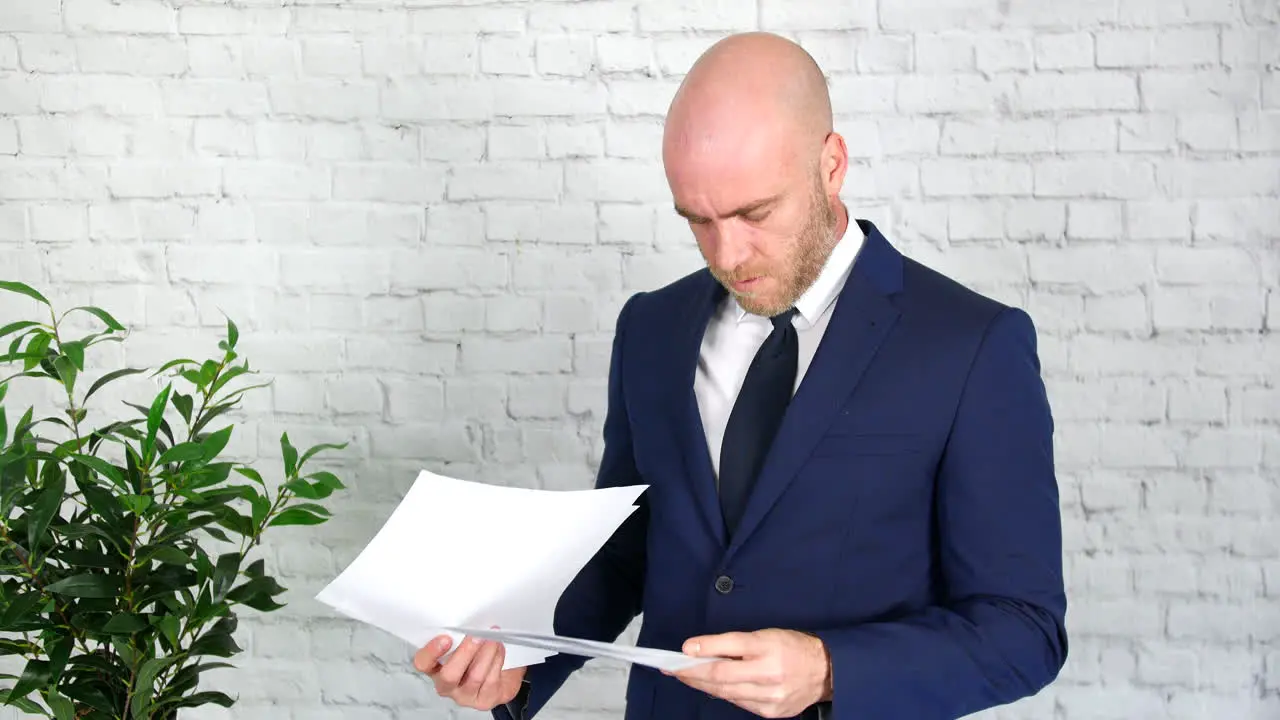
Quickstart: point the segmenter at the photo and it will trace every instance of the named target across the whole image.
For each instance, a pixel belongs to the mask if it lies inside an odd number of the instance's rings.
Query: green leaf
[[[157,624],[161,631],[172,647],[177,647],[179,643],[180,619],[174,615],[165,615],[158,620]]]
[[[52,472],[43,473],[45,486],[38,494],[32,508],[28,526],[28,547],[34,553],[43,540],[50,523],[59,510],[64,499],[66,487],[66,475],[56,463],[47,463],[46,468],[54,468]]]
[[[74,645],[74,638],[68,634],[46,643],[46,650],[50,664],[50,686],[56,686],[59,682],[66,667]]]
[[[267,526],[311,525],[318,525],[326,522],[328,518],[319,516],[307,511],[295,507],[286,509],[269,522]]]
[[[297,509],[307,511],[325,517],[331,516],[331,513],[329,509],[321,505],[314,503],[297,503],[290,506],[290,509]]]
[[[263,478],[255,469],[247,467],[236,467],[235,471],[261,485],[265,488],[266,484]]]
[[[237,576],[241,559],[240,553],[221,554],[216,564],[212,581],[212,595],[214,603],[221,603],[231,588]]]
[[[120,613],[112,617],[102,628],[102,632],[113,634],[131,634],[145,629],[149,627],[147,621],[140,615],[129,613]]]
[[[71,359],[77,370],[84,371],[84,362],[85,344],[79,341],[70,341],[62,344],[61,348],[64,355]]]
[[[43,295],[28,285],[20,282],[10,281],[0,281],[0,290],[6,290],[25,295],[41,302],[47,306],[52,305]]]
[[[87,415],[87,410],[83,408],[67,408],[63,411],[71,418],[74,423],[79,423],[83,421]],[[75,438],[73,438],[63,443],[62,447],[69,448],[77,446],[81,441]]]
[[[221,397],[222,404],[227,406],[228,408],[232,406],[244,395],[254,390],[270,387],[273,383],[269,381],[267,382],[255,384],[238,388],[222,398]]]
[[[204,456],[204,449],[201,443],[189,442],[178,444],[170,448],[161,455],[156,461],[156,466],[160,466],[170,463],[182,463],[195,460],[201,460]]]
[[[227,343],[230,348],[234,348],[238,342],[239,334],[238,326],[227,316]]]
[[[206,386],[213,381],[219,370],[219,365],[214,360],[210,359],[203,362],[199,371],[200,381],[199,385],[202,387]]]
[[[154,501],[152,497],[147,495],[128,494],[119,496],[120,503],[131,513],[135,515],[141,515],[151,506]]]
[[[233,426],[229,425],[228,426],[211,434],[200,442],[203,448],[203,458],[210,460],[217,457],[227,445],[231,436],[233,430]]]
[[[74,390],[75,382],[77,378],[78,372],[77,368],[72,359],[66,356],[58,356],[52,361],[57,375],[66,389],[70,392]]]
[[[27,346],[25,353],[24,366],[24,371],[30,371],[39,364],[42,359],[47,357],[48,348],[53,339],[51,335],[42,331],[36,331],[33,335]]]
[[[195,360],[183,358],[173,360],[166,363],[158,369],[152,374],[153,377],[162,373],[170,369],[184,365],[194,364],[198,364]]]
[[[264,612],[270,612],[284,606],[271,598],[286,591],[274,578],[264,576],[249,580],[232,590],[227,597],[228,601],[239,603]]]
[[[341,482],[337,476],[330,472],[326,471],[319,471],[306,476],[316,481],[320,485],[328,488],[332,490],[336,490],[345,489],[345,485]]]
[[[18,498],[25,490],[27,486],[23,464],[5,461],[4,468],[0,468],[0,518],[8,518]]]
[[[210,389],[211,395],[216,393],[236,378],[251,372],[246,366],[241,365],[229,368],[219,376]]]
[[[3,447],[7,438],[7,415],[4,407],[0,404],[0,447]],[[0,386],[0,400],[2,400],[3,394],[4,386]]]
[[[173,404],[186,423],[191,424],[191,415],[194,406],[192,397],[179,392],[175,392],[172,397]]]
[[[0,656],[25,655],[34,652],[38,652],[39,648],[33,643],[27,640],[0,638]]]
[[[144,720],[149,717],[153,708],[153,697],[155,682],[158,675],[165,668],[181,659],[181,656],[169,656],[160,658],[154,658],[143,663],[134,684],[134,693],[130,706],[131,717],[135,720]]]
[[[232,707],[235,702],[231,697],[220,691],[202,691],[172,701],[172,707],[175,709],[187,707],[196,707],[209,704],[214,704],[226,708]],[[161,703],[166,706],[169,703]]]
[[[118,550],[122,550],[119,540],[114,536],[97,526],[89,524],[68,524],[59,527],[59,533],[68,538],[76,539],[80,539],[92,536],[101,539],[110,543]]]
[[[75,707],[72,701],[55,690],[50,690],[46,698],[51,710],[53,711],[55,720],[76,720]]]
[[[178,548],[172,545],[159,545],[152,550],[143,554],[142,557],[148,560],[154,560],[162,563],[182,566],[186,566],[191,562],[191,558],[184,552]]]
[[[126,684],[129,678],[127,672],[123,673],[118,667],[107,664],[106,667],[96,666],[99,681],[88,680],[65,686],[63,692],[83,708],[92,709],[86,714],[82,713],[79,720],[107,720],[119,717],[116,703],[103,690],[109,681],[105,679],[113,676],[120,685]]]
[[[43,593],[37,590],[33,590],[5,599],[11,601],[0,616],[0,631],[13,632],[12,628],[14,624],[32,614],[43,601]]]
[[[83,573],[70,576],[49,585],[46,589],[50,592],[70,597],[91,598],[115,598],[121,591],[119,578],[114,576]]]
[[[316,445],[306,451],[299,462],[299,470],[310,459],[318,453],[325,450],[343,450],[349,445],[347,441],[342,443],[324,443]]]
[[[254,578],[263,577],[265,574],[265,559],[258,559],[246,567],[244,573],[248,578]]]
[[[118,555],[106,554],[95,549],[61,549],[57,555],[57,559],[69,566],[79,568],[112,569],[119,568],[123,561]]]
[[[206,663],[199,663],[185,667],[172,678],[165,691],[165,699],[160,703],[161,707],[180,702],[182,698],[186,696],[187,691],[196,687],[200,680],[199,675],[210,670],[225,668],[235,668],[233,664],[222,662],[210,662]],[[189,696],[193,698],[200,694]],[[174,708],[182,706],[178,704]]]
[[[231,474],[232,463],[212,463],[188,474],[188,477],[194,480],[189,489],[196,490],[210,487],[225,482]]]
[[[78,306],[67,311],[67,314],[76,310],[87,312],[99,318],[110,330],[117,331],[124,331],[125,327],[106,311],[100,308],[91,306]]]
[[[0,327],[0,338],[17,331],[39,326],[40,326],[40,323],[33,321],[16,321]]]
[[[285,483],[283,487],[301,498],[308,499],[323,499],[329,495],[332,491],[319,485],[315,486],[303,479],[299,478],[295,478]]]
[[[32,425],[33,407],[29,407],[15,427],[12,443],[17,446],[21,441],[26,433]]]
[[[24,698],[33,691],[48,686],[50,679],[50,664],[47,660],[33,659],[28,661],[21,676],[9,693],[10,703],[15,698]]]
[[[242,536],[251,537],[255,534],[257,528],[252,523],[251,519],[241,514],[231,507],[222,506],[210,510],[218,516],[218,524]]]
[[[81,492],[84,496],[86,505],[96,513],[99,519],[106,524],[105,530],[114,531],[116,539],[123,539],[132,534],[133,523],[127,522],[124,516],[126,510],[119,496],[113,494],[96,485],[89,483],[78,484]]]
[[[118,487],[124,490],[130,489],[119,468],[98,457],[81,454],[71,454],[69,458],[88,467],[109,480]]]
[[[201,529],[213,537],[225,543],[230,543],[231,541],[227,534],[215,527],[206,526]]]
[[[41,717],[50,717],[49,713],[40,705],[27,698],[20,698],[12,696],[10,691],[0,691],[0,699],[3,699],[3,704],[12,705],[22,710],[32,716],[37,715]]]
[[[144,455],[149,459],[154,445],[156,434],[160,427],[163,417],[164,410],[167,405],[169,396],[172,389],[172,384],[165,386],[154,400],[147,414],[147,433],[144,445]]]
[[[94,611],[89,610],[74,613],[70,619],[71,628],[88,631],[90,633],[97,634],[101,633],[101,629],[111,617],[110,613],[104,610]]]
[[[102,387],[111,382],[122,377],[145,372],[145,369],[125,368],[107,373],[100,378],[91,385],[85,396],[85,401]]]
[[[251,520],[254,528],[260,528],[270,512],[272,504],[269,498],[261,495],[257,495],[250,499],[251,507]]]
[[[190,656],[207,655],[227,658],[239,653],[241,649],[230,634],[220,633],[211,633],[203,636],[192,643],[188,652]]]
[[[294,476],[296,472],[298,455],[297,451],[290,442],[288,436],[287,432],[282,434],[280,442],[284,461],[285,477],[289,478]]]

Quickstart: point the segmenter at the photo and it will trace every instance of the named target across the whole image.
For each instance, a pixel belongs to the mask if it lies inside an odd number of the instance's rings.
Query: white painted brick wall
[[[274,461],[281,430],[304,442],[351,440],[348,492],[335,521],[319,530],[284,530],[271,539],[270,558],[291,588],[289,609],[264,621],[246,615],[241,666],[212,681],[242,697],[235,710],[191,716],[311,720],[482,717],[451,709],[408,667],[411,648],[335,617],[308,598],[358,551],[421,466],[484,481],[557,488],[586,487],[599,454],[610,331],[622,300],[698,267],[691,236],[671,211],[659,154],[662,115],[687,65],[722,32],[763,28],[797,37],[824,65],[853,161],[845,195],[855,214],[875,220],[906,253],[1033,313],[1055,411],[1070,600],[1071,657],[1057,684],[1035,698],[982,715],[991,718],[1259,720],[1280,717],[1280,107],[1280,4],[1273,0],[616,0],[489,2],[470,0],[343,0],[322,4],[245,0],[12,0],[0,4],[0,275],[46,288],[60,303],[102,303],[136,329],[127,349],[107,349],[102,362],[153,363],[209,347],[226,311],[240,322],[248,355],[277,385],[250,405],[230,450]],[[625,674],[594,661],[556,697],[547,717],[586,720],[619,716]]]

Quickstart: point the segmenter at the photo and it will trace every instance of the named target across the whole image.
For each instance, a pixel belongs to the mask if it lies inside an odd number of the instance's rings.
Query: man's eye
[[[770,212],[764,212],[760,213],[750,214],[744,216],[748,222],[757,223],[761,222],[769,216]]]

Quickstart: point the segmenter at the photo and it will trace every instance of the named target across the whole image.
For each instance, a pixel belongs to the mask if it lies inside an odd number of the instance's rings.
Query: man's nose
[[[718,266],[725,270],[734,270],[745,262],[750,257],[750,247],[746,237],[740,228],[735,227],[733,221],[721,221],[714,227],[715,245],[715,260]]]

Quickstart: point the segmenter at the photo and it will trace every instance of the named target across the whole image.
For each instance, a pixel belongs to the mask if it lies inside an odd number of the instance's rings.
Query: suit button
[[[720,575],[715,581],[715,589],[721,594],[728,594],[733,589],[734,585],[733,579],[726,575]]]

